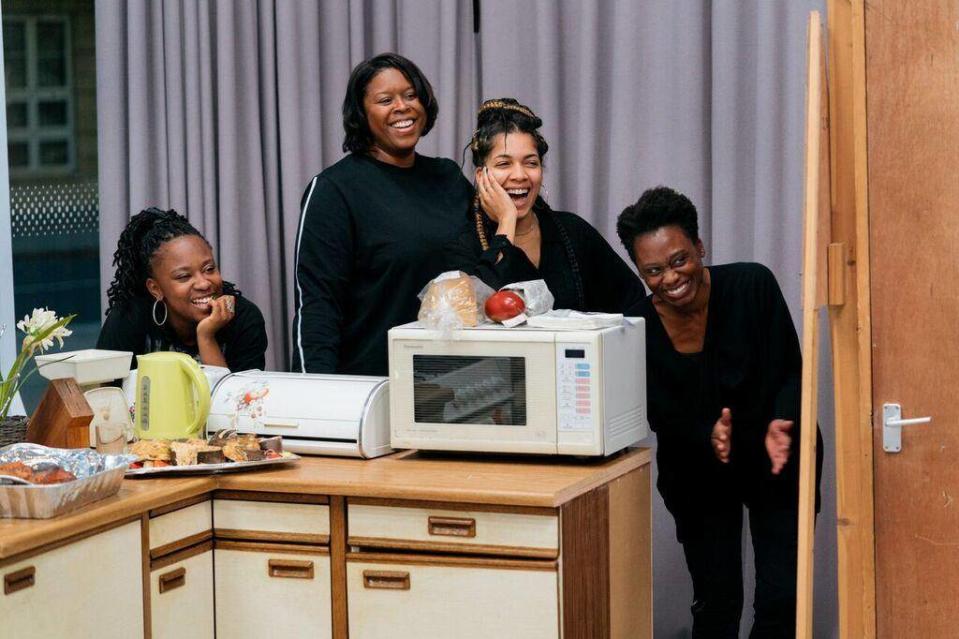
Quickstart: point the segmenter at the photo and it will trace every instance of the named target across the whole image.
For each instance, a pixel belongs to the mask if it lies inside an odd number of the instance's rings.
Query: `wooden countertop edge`
[[[179,478],[169,483],[167,479],[154,490],[136,489],[136,483],[128,485],[126,481],[117,495],[89,505],[73,513],[45,520],[0,519],[0,562],[35,549],[73,537],[80,536],[89,531],[140,516],[153,509],[178,501],[213,491],[216,487],[216,480],[210,476],[209,477]],[[26,530],[12,532],[8,529],[21,526]],[[136,482],[143,480],[129,480]]]
[[[245,474],[165,479],[145,479],[125,480],[120,492],[115,496],[88,506],[74,513],[48,520],[0,519],[0,563],[8,563],[9,559],[108,525],[137,517],[153,509],[219,489],[330,495],[334,496],[367,497],[517,506],[558,507],[582,494],[607,483],[652,461],[650,448],[632,450],[604,465],[596,467],[581,480],[572,482],[553,492],[536,492],[487,488],[459,488],[448,486],[422,486],[362,481],[324,480],[322,474],[306,479],[288,479],[276,477],[277,471]]]

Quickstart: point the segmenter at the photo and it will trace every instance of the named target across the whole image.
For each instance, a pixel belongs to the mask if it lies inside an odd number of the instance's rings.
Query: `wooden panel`
[[[509,554],[556,557],[558,553],[558,519],[556,515],[532,515],[483,511],[449,510],[438,508],[416,508],[354,504],[348,504],[349,521],[348,540],[349,545],[424,549],[449,550],[465,552],[495,552],[498,546],[509,550]]]
[[[486,639],[490,637],[521,637],[525,639],[559,639],[558,579],[556,571],[512,570],[507,573],[492,567],[468,567],[422,563],[381,563],[351,560],[347,565],[349,609],[349,635],[351,639],[367,639],[389,637],[393,639],[419,639],[427,637],[455,637],[459,639]]]
[[[189,541],[179,547],[199,542],[204,533],[210,533],[212,528],[212,503],[209,499],[199,503],[149,519],[150,535],[150,548],[152,557],[156,557],[171,551],[177,549],[177,542]]]
[[[866,143],[864,14],[863,0],[830,0],[828,4],[829,112],[831,240],[844,246],[844,269],[830,267],[830,277],[842,277],[843,304],[828,308],[833,375],[838,566],[839,628],[841,637],[870,639],[875,636],[875,578],[872,487],[873,477],[870,360],[871,353],[868,280],[869,256],[866,186]]]
[[[143,595],[141,587],[141,526],[138,520],[0,569],[0,574],[7,575],[31,566],[35,568],[34,585],[0,596],[0,632],[5,637],[98,637],[123,639],[144,636],[143,615]],[[103,605],[109,605],[109,624],[105,621]]]
[[[150,579],[153,636],[157,639],[169,638],[186,639],[214,639],[213,564],[213,553],[207,544],[207,550],[151,572]]]
[[[609,549],[610,639],[651,639],[653,635],[651,486],[649,465],[609,483]]]
[[[328,554],[287,553],[280,550],[261,552],[227,549],[218,543],[214,551],[215,573],[214,581],[216,629],[217,636],[235,639],[260,639],[264,637],[301,637],[328,638],[332,636],[331,612],[330,561]],[[304,571],[273,571],[277,576],[270,576],[269,564],[270,560],[283,562],[291,566],[298,566],[305,561],[312,562],[312,578],[303,577]]]
[[[870,229],[875,470],[877,630],[878,637],[954,637],[959,623],[959,467],[955,460],[959,442],[959,407],[952,396],[959,384],[959,365],[954,355],[958,336],[959,300],[955,283],[955,251],[959,241],[959,177],[959,55],[959,4],[952,0],[931,0],[909,3],[873,0],[866,5],[866,35]],[[893,454],[882,451],[881,415],[884,402],[901,403],[904,417],[932,416],[932,424],[903,428],[901,452]]]
[[[821,238],[819,207],[821,194],[819,184],[822,161],[820,142],[822,123],[822,31],[819,12],[810,12],[808,21],[804,198],[803,267],[802,329],[801,414],[799,445],[799,480],[796,637],[802,639],[812,639],[813,603],[813,557],[815,519],[818,400],[819,305],[825,297],[820,286],[819,276],[820,258],[824,255],[827,242]]]
[[[27,441],[57,448],[87,448],[90,444],[90,436],[89,425],[93,418],[93,412],[76,381],[72,378],[51,380],[28,424]]]
[[[330,543],[329,547],[331,564],[332,598],[332,620],[333,638],[338,639],[348,639],[348,607],[346,577],[346,554],[348,549],[346,540],[347,520],[347,510],[345,497],[332,497],[330,501],[330,518],[331,524]]]
[[[284,503],[268,501],[230,500],[213,499],[213,524],[217,536],[237,538],[236,534],[230,534],[229,531],[248,531],[254,533],[270,533],[261,537],[265,539],[277,534],[300,535],[308,536],[299,538],[288,537],[287,540],[316,543],[324,543],[328,540],[330,530],[328,505],[293,503]],[[227,530],[227,534],[220,533]]]
[[[602,486],[573,500],[561,508],[562,551],[562,597],[563,639],[607,639],[610,635],[610,602],[609,493],[608,486]]]

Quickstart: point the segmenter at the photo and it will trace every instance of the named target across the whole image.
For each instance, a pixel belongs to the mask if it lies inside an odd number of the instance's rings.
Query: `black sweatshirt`
[[[720,492],[751,505],[796,507],[798,496],[798,451],[802,360],[799,342],[789,311],[775,277],[764,265],[750,263],[738,263],[709,267],[711,283],[704,347],[700,353],[686,355],[675,350],[649,295],[633,312],[646,319],[648,415],[651,427],[657,434],[658,487],[667,506],[679,522],[688,509],[706,507]],[[794,421],[790,459],[780,475],[774,476],[764,444],[769,422],[776,418]],[[711,432],[724,407],[732,410],[731,462],[722,465],[715,457],[711,443]],[[822,468],[822,441],[818,443],[817,468]]]
[[[412,168],[402,168],[383,163],[363,154],[350,154],[312,179],[304,192],[296,249],[292,368],[296,372],[384,375],[388,374],[387,331],[391,327],[415,320],[420,305],[417,295],[429,281],[444,270],[444,248],[459,229],[473,191],[457,165],[450,160],[417,155]]]
[[[131,368],[137,368],[136,355],[162,351],[174,351],[188,354],[199,361],[197,344],[187,345],[182,343],[167,322],[161,327],[154,323],[152,313],[154,300],[146,296],[116,305],[110,310],[101,329],[96,348],[134,352]],[[245,297],[237,296],[235,317],[217,332],[216,337],[229,369],[234,372],[239,371],[264,368],[267,338],[263,316],[257,306]]]
[[[447,252],[448,269],[458,269],[477,276],[495,290],[507,284],[521,281],[543,279],[555,299],[554,308],[621,313],[639,303],[645,297],[645,289],[637,276],[614,251],[598,231],[580,217],[570,212],[543,210],[536,212],[541,232],[540,265],[536,268],[523,250],[513,245],[502,235],[494,236],[490,242],[490,248],[485,251],[481,247],[474,222],[467,224]],[[575,257],[575,269],[564,244],[564,230]],[[581,292],[577,284],[577,278],[581,283]]]

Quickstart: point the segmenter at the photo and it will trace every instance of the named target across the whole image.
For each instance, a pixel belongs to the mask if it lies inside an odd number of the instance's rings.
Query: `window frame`
[[[23,179],[61,177],[76,173],[75,111],[74,107],[73,80],[72,24],[68,14],[21,15],[12,14],[3,16],[3,24],[14,23],[23,25],[24,33],[26,68],[26,84],[23,88],[6,89],[5,109],[9,110],[11,104],[27,104],[27,123],[25,127],[7,128],[7,147],[12,143],[27,143],[29,164],[25,166],[9,166],[9,177]],[[38,83],[39,47],[37,36],[38,24],[46,22],[61,23],[64,29],[64,85],[59,87],[40,87]],[[66,103],[66,123],[62,125],[39,125],[39,103],[50,100],[60,101]],[[67,161],[63,164],[45,165],[40,162],[40,145],[51,141],[65,141],[67,145]]]

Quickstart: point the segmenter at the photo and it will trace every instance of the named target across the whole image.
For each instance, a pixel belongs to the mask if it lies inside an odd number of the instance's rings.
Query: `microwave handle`
[[[268,418],[261,422],[264,427],[273,428],[299,428],[299,421],[297,420],[272,418]]]

